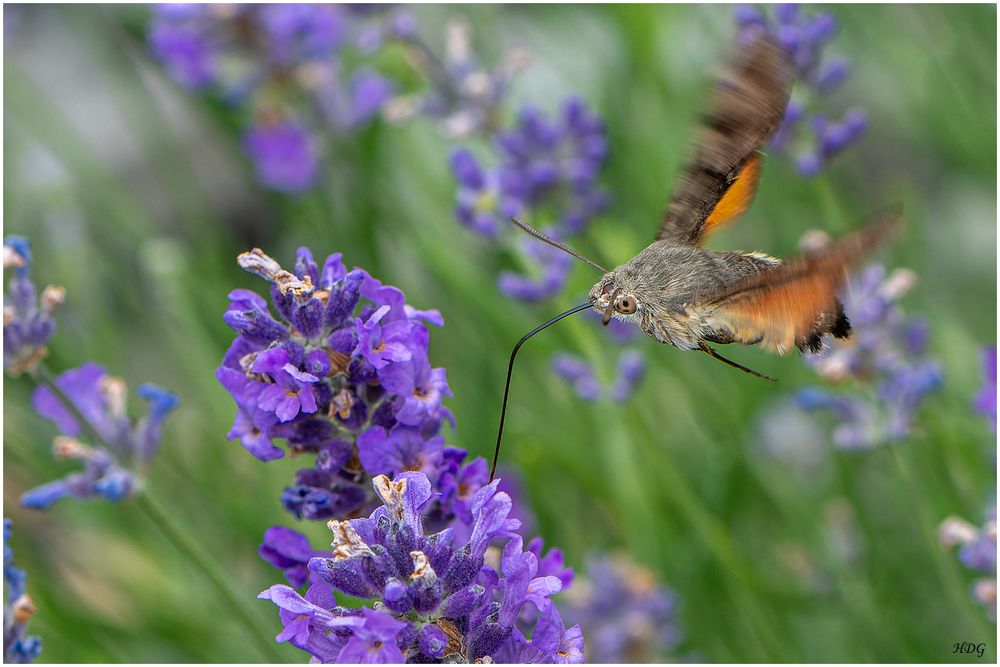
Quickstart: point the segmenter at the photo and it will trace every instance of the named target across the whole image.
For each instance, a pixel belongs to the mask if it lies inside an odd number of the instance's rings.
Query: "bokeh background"
[[[991,6],[919,6],[837,6],[836,51],[851,58],[854,72],[835,100],[868,110],[868,132],[813,179],[801,177],[788,159],[769,159],[757,201],[745,219],[710,240],[711,249],[746,248],[788,257],[807,228],[843,233],[893,201],[906,207],[906,232],[877,258],[889,267],[910,267],[919,279],[902,306],[930,322],[929,352],[943,368],[943,385],[922,403],[913,435],[890,446],[847,452],[829,443],[830,420],[789,446],[807,449],[808,466],[767,453],[773,407],[821,379],[796,353],[780,359],[755,350],[729,350],[729,356],[781,380],[773,385],[648,340],[638,342],[650,365],[645,379],[628,402],[584,402],[549,369],[553,352],[570,349],[594,364],[599,378],[611,377],[619,350],[592,320],[572,318],[532,340],[521,354],[508,419],[504,465],[518,474],[545,543],[561,547],[575,567],[594,551],[624,552],[676,592],[683,642],[665,657],[718,661],[995,661],[995,626],[969,595],[974,576],[937,539],[937,525],[951,514],[978,523],[995,493],[995,435],[969,405],[983,384],[979,352],[996,341],[996,12]],[[230,289],[263,285],[235,265],[236,254],[255,245],[289,265],[300,244],[323,256],[333,251],[406,292],[410,304],[441,310],[447,326],[431,333],[432,364],[447,367],[458,428],[447,440],[485,457],[492,451],[507,354],[518,335],[583,298],[595,275],[576,266],[560,298],[532,306],[503,296],[495,284],[498,270],[522,266],[513,232],[491,242],[458,225],[453,214],[456,185],[447,163],[452,147],[433,122],[419,119],[397,126],[377,121],[329,140],[320,186],[294,197],[261,189],[240,143],[242,112],[209,95],[191,94],[171,82],[147,45],[148,7],[8,6],[4,8],[4,233],[30,237],[37,281],[68,288],[48,364],[60,370],[94,359],[133,385],[151,380],[181,395],[147,484],[250,599],[281,577],[255,553],[267,526],[294,524],[277,500],[299,464],[290,458],[263,464],[226,439],[235,408],[212,374],[233,337],[221,319]],[[727,54],[734,30],[731,6],[418,6],[419,28],[438,41],[446,18],[466,17],[486,61],[515,41],[533,55],[533,64],[513,81],[509,110],[528,102],[550,112],[571,92],[580,95],[605,122],[611,154],[600,179],[612,202],[574,245],[607,265],[624,261],[650,241],[712,71]],[[18,508],[19,494],[72,468],[49,453],[54,430],[30,410],[31,382],[22,377],[4,380],[4,515],[14,521],[14,549],[38,608],[30,630],[43,638],[45,661],[225,662],[257,659],[231,610],[129,502],[62,502],[46,513]],[[984,656],[952,654],[955,642],[987,642]],[[319,546],[330,539],[323,524],[297,524]],[[259,618],[278,632],[276,609],[261,600]],[[282,645],[288,662],[304,661],[304,654]]]

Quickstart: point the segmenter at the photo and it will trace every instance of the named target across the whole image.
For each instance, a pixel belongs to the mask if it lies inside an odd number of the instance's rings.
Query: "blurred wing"
[[[759,36],[748,46],[737,61],[731,64],[717,83],[709,109],[696,133],[692,159],[679,178],[672,197],[666,208],[656,239],[697,244],[709,233],[743,213],[749,206],[755,194],[761,165],[759,150],[775,133],[784,115],[792,87],[793,71],[785,50],[769,37]]]
[[[899,227],[902,213],[896,210],[877,222],[845,237],[816,252],[798,257],[776,268],[767,270],[737,283],[698,305],[695,309],[704,313],[705,321],[713,330],[730,333],[734,340],[748,344],[757,344],[783,354],[794,346],[803,346],[811,335],[825,332],[820,328],[833,323],[824,319],[837,312],[836,296],[846,279],[848,270]]]

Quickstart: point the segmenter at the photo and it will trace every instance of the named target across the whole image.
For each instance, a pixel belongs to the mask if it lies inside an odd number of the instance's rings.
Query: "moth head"
[[[640,310],[641,305],[636,297],[631,285],[626,284],[612,271],[603,276],[599,282],[594,285],[590,292],[590,298],[595,310],[603,315],[603,324],[607,325],[611,318],[628,319]]]

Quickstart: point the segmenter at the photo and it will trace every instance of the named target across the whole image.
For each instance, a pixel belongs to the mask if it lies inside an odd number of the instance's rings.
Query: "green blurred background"
[[[789,256],[806,228],[844,232],[887,203],[904,203],[907,231],[883,256],[888,265],[914,268],[920,281],[903,303],[932,323],[931,349],[945,369],[945,386],[924,405],[918,435],[899,445],[855,454],[828,449],[820,465],[805,472],[760,455],[759,420],[770,405],[817,380],[796,354],[782,359],[751,349],[730,350],[730,356],[782,381],[764,383],[698,356],[641,340],[651,370],[628,404],[584,403],[549,372],[549,358],[559,348],[581,353],[609,378],[619,353],[593,322],[572,318],[533,340],[521,355],[508,420],[505,463],[519,472],[547,544],[562,547],[574,566],[591,550],[621,550],[655,571],[681,597],[685,641],[678,653],[710,661],[995,661],[995,627],[969,599],[970,575],[936,542],[936,523],[952,513],[977,521],[995,489],[993,433],[968,407],[980,384],[979,350],[996,339],[996,12],[993,6],[835,6],[842,30],[832,49],[853,59],[855,72],[834,103],[867,108],[872,120],[867,135],[815,180],[800,179],[786,159],[769,160],[757,202],[743,221],[714,237],[709,247],[757,249]],[[593,281],[590,269],[575,268],[563,299],[539,307],[504,299],[494,287],[497,270],[519,266],[511,236],[494,245],[459,227],[452,215],[455,185],[447,169],[448,145],[431,122],[375,126],[337,139],[328,154],[325,185],[295,199],[261,192],[239,147],[239,124],[226,106],[176,89],[147,51],[145,7],[6,6],[5,11],[4,233],[31,237],[37,282],[68,288],[49,362],[58,371],[94,359],[134,386],[152,380],[183,397],[147,483],[249,599],[281,577],[255,555],[264,529],[294,523],[277,499],[300,464],[291,458],[263,465],[226,438],[235,408],[212,374],[233,336],[221,319],[231,288],[264,286],[235,265],[235,254],[255,244],[290,265],[296,246],[308,244],[319,257],[334,251],[405,291],[412,305],[441,310],[448,325],[432,334],[432,363],[447,368],[459,430],[447,440],[484,456],[491,452],[507,355],[518,335],[579,300]],[[605,264],[624,261],[649,242],[711,73],[732,39],[731,7],[627,6],[418,7],[421,29],[432,30],[450,15],[470,18],[478,47],[494,56],[515,39],[533,54],[536,62],[514,84],[513,99],[554,110],[563,96],[579,92],[607,123],[612,154],[603,179],[614,203],[575,245]],[[44,639],[44,661],[239,662],[258,658],[231,610],[131,504],[62,502],[46,514],[18,508],[19,494],[72,468],[51,458],[52,427],[31,413],[29,379],[4,379],[4,516],[14,519],[14,550],[38,609],[29,629]],[[984,657],[952,655],[954,642],[988,642]],[[323,524],[298,524],[318,546],[330,540]],[[255,609],[278,632],[277,610],[262,600]],[[303,662],[306,654],[282,645],[287,661]]]

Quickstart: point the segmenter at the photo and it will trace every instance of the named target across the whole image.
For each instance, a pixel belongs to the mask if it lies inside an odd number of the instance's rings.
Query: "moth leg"
[[[771,381],[777,381],[777,378],[762,374],[730,360],[722,356],[715,350],[709,346],[704,340],[699,341],[699,349],[700,349],[714,358],[730,366],[757,377]]]

